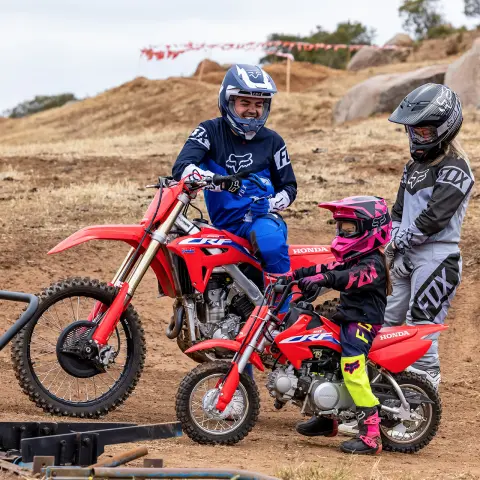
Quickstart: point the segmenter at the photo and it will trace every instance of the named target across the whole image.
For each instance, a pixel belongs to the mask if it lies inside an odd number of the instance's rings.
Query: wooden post
[[[287,61],[286,78],[286,91],[288,95],[290,92],[290,81],[291,65],[291,61],[289,57],[287,57]]]
[[[201,61],[200,68],[198,78],[198,82],[200,82],[202,81],[203,71],[204,71],[205,59]]]

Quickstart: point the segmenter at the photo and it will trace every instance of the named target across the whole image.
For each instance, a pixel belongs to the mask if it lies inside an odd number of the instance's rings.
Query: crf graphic
[[[354,362],[350,363],[346,363],[344,366],[344,371],[351,374],[360,367],[360,362],[361,361],[357,360]]]
[[[236,175],[241,169],[249,167],[253,162],[251,153],[248,153],[242,156],[231,154],[226,162],[226,167],[230,170],[232,170]]]
[[[408,181],[408,185],[412,188],[418,183],[419,183],[426,179],[429,171],[429,169],[424,170],[426,171],[419,172],[417,171],[413,172]]]

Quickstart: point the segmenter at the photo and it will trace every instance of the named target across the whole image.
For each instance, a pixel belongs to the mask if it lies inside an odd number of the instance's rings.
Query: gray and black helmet
[[[404,125],[409,137],[412,160],[423,162],[432,160],[442,153],[458,133],[463,121],[461,102],[457,94],[449,88],[439,84],[429,83],[417,88],[407,95],[390,117],[389,121]]]

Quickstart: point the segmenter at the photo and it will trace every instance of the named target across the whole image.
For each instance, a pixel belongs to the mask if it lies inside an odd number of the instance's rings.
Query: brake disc
[[[100,364],[93,359],[98,355],[97,345],[89,342],[91,331],[97,326],[93,322],[81,320],[71,324],[63,330],[58,339],[56,347],[56,352],[58,361],[64,371],[73,376],[79,378],[89,378],[105,371]]]

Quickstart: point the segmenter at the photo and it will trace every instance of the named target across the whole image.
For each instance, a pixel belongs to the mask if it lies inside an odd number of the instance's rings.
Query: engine
[[[234,339],[240,331],[241,326],[248,318],[254,307],[246,295],[236,287],[235,283],[225,274],[214,274],[210,279],[203,297],[203,308],[199,309],[200,328],[204,337],[208,338],[227,339]]]
[[[311,414],[322,411],[339,410],[347,409],[353,406],[353,401],[341,377],[331,373],[320,374],[307,371],[297,372],[291,365],[287,368],[281,367],[276,369],[268,375],[267,388],[271,396],[275,398],[277,402],[281,406],[291,400],[298,405],[304,407],[306,413]]]

